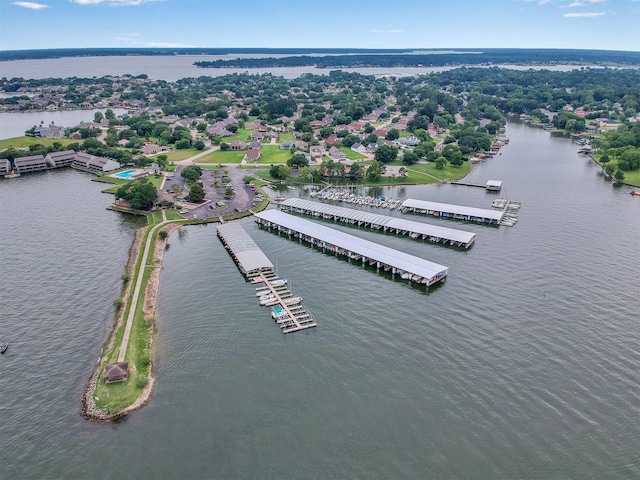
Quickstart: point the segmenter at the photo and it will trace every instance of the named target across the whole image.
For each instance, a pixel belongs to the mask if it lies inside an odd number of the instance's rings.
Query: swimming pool
[[[135,169],[129,169],[131,170],[127,170],[117,173],[113,174],[114,177],[125,179],[131,179],[135,175],[136,171]]]

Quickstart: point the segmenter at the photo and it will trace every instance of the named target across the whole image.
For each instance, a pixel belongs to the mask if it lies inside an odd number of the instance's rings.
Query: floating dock
[[[402,204],[402,212],[412,212],[425,214],[443,218],[449,218],[459,220],[490,224],[499,225],[504,215],[504,211],[484,209],[479,208],[433,202],[413,199],[407,199]]]
[[[339,255],[343,255],[352,260],[361,261],[363,266],[369,264],[392,274],[419,284],[430,286],[444,279],[448,273],[448,267],[437,264],[369,241],[274,209],[263,211],[255,214],[257,223],[269,229],[275,229],[279,232],[306,242]]]
[[[320,203],[297,198],[289,198],[278,205],[281,210],[287,212],[294,212],[312,216],[341,222],[353,225],[362,226],[381,231],[405,235],[415,239],[429,240],[433,242],[447,244],[458,247],[469,248],[474,242],[476,237],[475,233],[443,227],[405,219]]]
[[[217,226],[217,234],[235,261],[240,271],[254,284],[262,284],[255,289],[261,305],[275,307],[272,313],[272,317],[280,327],[284,334],[316,327],[315,319],[303,304],[301,297],[294,297],[286,285],[287,281],[278,277],[271,262],[239,223],[227,223]]]
[[[501,190],[503,181],[497,180],[488,180],[485,184],[481,184],[471,183],[460,181],[451,181],[450,184],[455,185],[469,186],[473,187],[484,188],[488,192],[498,192]]]

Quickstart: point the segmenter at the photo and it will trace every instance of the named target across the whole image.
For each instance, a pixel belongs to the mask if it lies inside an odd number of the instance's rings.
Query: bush
[[[122,308],[123,302],[124,301],[120,298],[113,300],[113,306],[115,307],[116,311],[118,311]]]
[[[148,383],[148,379],[146,378],[139,378],[136,382],[136,387],[140,389],[142,389],[146,387]]]

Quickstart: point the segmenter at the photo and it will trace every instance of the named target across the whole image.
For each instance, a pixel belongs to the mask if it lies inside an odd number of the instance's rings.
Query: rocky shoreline
[[[101,422],[117,420],[138,409],[145,405],[150,398],[155,384],[155,378],[152,361],[149,365],[149,374],[148,383],[134,403],[119,412],[113,414],[97,408],[95,404],[94,394],[100,374],[106,360],[104,353],[112,349],[116,333],[123,323],[125,308],[121,308],[117,316],[112,329],[101,351],[100,356],[83,392],[81,404],[81,412],[84,419]],[[156,234],[155,248],[153,255],[153,263],[155,267],[151,274],[145,289],[143,308],[145,318],[149,318],[155,315],[159,291],[161,267],[169,236],[175,229],[180,228],[182,224],[170,224],[163,227],[158,231],[164,230],[169,234],[165,240]],[[148,227],[136,230],[129,252],[129,256],[126,267],[126,272],[131,275],[138,260],[144,235]],[[123,292],[122,298],[128,298],[133,282],[131,277]],[[155,327],[151,327],[150,336],[150,345],[153,345],[153,336],[155,332]]]

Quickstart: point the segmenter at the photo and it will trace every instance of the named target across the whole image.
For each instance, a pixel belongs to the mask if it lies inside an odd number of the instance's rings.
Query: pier
[[[297,198],[289,198],[279,204],[280,211],[293,212],[357,226],[367,227],[377,231],[393,233],[400,235],[406,235],[414,239],[420,239],[468,249],[474,242],[476,237],[475,233],[433,225],[415,221],[348,208],[324,204]]]
[[[363,239],[277,210],[266,210],[255,214],[257,223],[269,229],[274,229],[291,237],[298,238],[301,244],[304,241],[337,255],[345,256],[350,260],[361,261],[363,267],[368,264],[384,271],[419,284],[430,286],[444,279],[448,273],[448,267],[384,246]]]
[[[489,180],[484,184],[479,184],[460,181],[451,181],[450,184],[454,185],[469,186],[473,187],[484,188],[488,192],[499,192],[502,187],[502,181],[496,180]]]
[[[407,199],[402,204],[403,212],[412,212],[430,215],[438,217],[496,225],[499,225],[502,220],[504,215],[504,211],[484,209],[426,201],[411,199]]]
[[[273,308],[271,316],[285,334],[316,327],[315,319],[302,303],[302,298],[294,296],[289,289],[286,280],[278,277],[271,262],[239,223],[227,223],[216,228],[219,237],[235,261],[240,271],[254,284],[260,284],[256,289],[256,295],[261,305]]]

